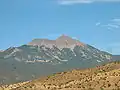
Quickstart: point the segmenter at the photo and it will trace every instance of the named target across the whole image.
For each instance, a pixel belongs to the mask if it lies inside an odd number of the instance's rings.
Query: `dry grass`
[[[120,63],[118,62],[113,62],[115,63],[106,64],[108,65],[101,66],[94,68],[82,70],[74,70],[66,72],[63,72],[51,75],[51,76],[46,77],[34,80],[30,82],[26,83],[22,85],[22,84],[17,87],[13,89],[11,87],[11,90],[120,90]]]

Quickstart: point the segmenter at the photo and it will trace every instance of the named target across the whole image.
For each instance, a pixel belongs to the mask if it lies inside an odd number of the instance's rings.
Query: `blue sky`
[[[114,54],[120,54],[120,0],[0,0],[0,40],[1,44],[0,45],[0,49],[7,49],[8,47],[15,46],[19,46],[27,43],[36,38],[47,38],[54,39],[62,34],[65,34],[75,38],[77,38],[82,42],[92,45],[102,50],[105,50],[110,52]]]

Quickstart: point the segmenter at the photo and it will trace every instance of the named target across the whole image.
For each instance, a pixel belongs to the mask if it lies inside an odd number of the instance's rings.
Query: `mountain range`
[[[55,40],[43,39],[35,39],[33,40],[29,43],[28,44],[17,47],[11,47],[5,50],[0,52],[0,80],[1,84],[8,84],[15,83],[20,81],[24,81],[31,80],[37,78],[41,76],[44,76],[58,72],[65,71],[77,68],[88,68],[97,66],[111,62],[116,60],[120,60],[119,54],[118,56],[116,56],[104,51],[102,51],[89,45],[79,41],[80,40],[72,39],[71,37],[64,35],[61,36]]]

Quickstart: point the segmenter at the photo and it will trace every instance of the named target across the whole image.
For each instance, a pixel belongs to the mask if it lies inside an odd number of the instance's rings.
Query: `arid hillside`
[[[106,65],[100,66],[99,66],[95,68],[81,70],[79,69],[73,70],[66,72],[57,73],[50,76],[45,77],[31,81],[26,82],[22,83],[14,84],[15,85],[2,86],[1,89],[3,88],[7,88],[2,90],[5,90],[120,90],[120,63],[118,62],[113,62]]]

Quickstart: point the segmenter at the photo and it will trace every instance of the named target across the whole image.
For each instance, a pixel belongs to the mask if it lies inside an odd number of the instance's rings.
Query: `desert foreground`
[[[32,81],[23,82],[15,84],[9,85],[5,85],[1,86],[0,90],[120,90],[120,63],[118,62],[114,62],[101,66],[99,66],[95,68],[81,69],[76,69],[66,72],[57,73],[49,76],[40,78]]]

